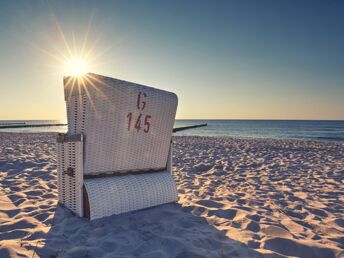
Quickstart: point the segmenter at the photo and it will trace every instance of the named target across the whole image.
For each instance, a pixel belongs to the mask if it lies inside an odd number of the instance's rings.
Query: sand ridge
[[[22,134],[0,133],[0,257],[183,257],[343,257],[344,241],[344,191],[343,187],[344,163],[344,143],[312,142],[289,140],[239,139],[207,137],[174,137],[173,175],[177,183],[179,201],[175,204],[168,204],[153,208],[98,220],[91,222],[73,215],[66,209],[57,204],[55,134]]]

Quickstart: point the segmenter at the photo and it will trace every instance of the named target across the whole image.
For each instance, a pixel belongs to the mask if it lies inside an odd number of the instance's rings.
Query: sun
[[[81,77],[90,71],[89,70],[90,66],[86,59],[80,58],[72,58],[67,60],[66,59],[65,68],[65,74],[70,76]]]
[[[63,30],[54,14],[52,14],[54,22],[53,28],[57,29],[52,35],[47,37],[49,49],[43,48],[41,44],[37,44],[34,42],[28,42],[34,47],[51,59],[46,65],[52,68],[52,73],[57,76],[70,77],[70,82],[81,82],[84,84],[90,76],[90,74],[97,71],[110,63],[107,55],[113,46],[107,46],[103,44],[100,35],[92,33],[93,29],[92,28],[92,16],[87,27],[85,27],[85,32],[83,36],[78,32],[76,35],[73,31],[71,34],[66,34]]]

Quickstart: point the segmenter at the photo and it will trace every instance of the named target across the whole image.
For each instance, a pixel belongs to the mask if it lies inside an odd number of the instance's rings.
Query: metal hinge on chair
[[[63,171],[62,173],[63,175],[67,175],[71,177],[75,178],[75,171],[72,167],[68,167],[67,170]]]

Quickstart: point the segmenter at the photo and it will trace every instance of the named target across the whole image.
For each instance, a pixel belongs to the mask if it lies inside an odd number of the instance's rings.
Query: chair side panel
[[[85,121],[88,105],[87,96],[85,95],[73,95],[68,99],[67,106],[67,111],[68,129],[68,133],[71,135],[84,133],[85,125]]]
[[[65,142],[57,141],[58,179],[58,196],[59,202],[68,208],[79,216],[83,216],[82,197],[83,175],[83,145],[82,141]]]

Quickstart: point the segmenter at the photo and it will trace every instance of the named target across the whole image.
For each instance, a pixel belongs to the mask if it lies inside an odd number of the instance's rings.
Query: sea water
[[[242,138],[260,138],[283,139],[296,139],[311,140],[334,141],[344,141],[344,121],[338,121],[294,120],[176,120],[174,127],[180,127],[198,124],[207,123],[207,126],[178,132],[173,135],[194,136],[218,136]],[[39,124],[54,124],[65,123],[65,121],[49,120],[22,120],[10,121],[0,120],[0,132],[20,132],[24,133],[47,132],[59,132],[63,133],[67,131],[67,126],[38,127],[18,128],[13,128],[1,129],[1,125],[12,123]]]

